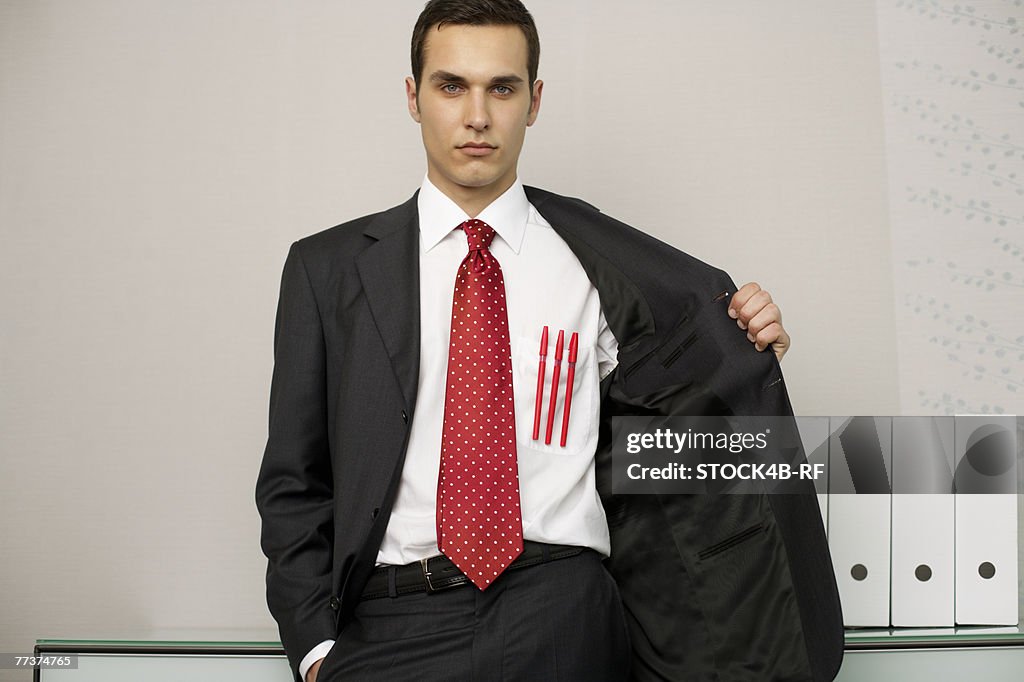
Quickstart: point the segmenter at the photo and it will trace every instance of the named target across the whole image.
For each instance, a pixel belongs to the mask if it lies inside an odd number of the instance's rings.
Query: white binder
[[[955,474],[955,620],[958,625],[986,624],[991,625],[1014,625],[1018,623],[1017,508],[1017,430],[1015,417],[957,416],[955,420],[956,469]]]
[[[883,417],[833,417],[830,423],[828,533],[829,545],[841,600],[845,626],[889,626],[891,501],[890,473],[891,469],[891,419]]]
[[[892,559],[891,622],[892,626],[949,627],[954,626],[954,515],[953,476],[954,422],[952,417],[894,417],[892,427]]]

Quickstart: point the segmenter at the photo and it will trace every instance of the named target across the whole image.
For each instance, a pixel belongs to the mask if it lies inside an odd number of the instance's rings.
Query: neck
[[[441,192],[447,196],[466,213],[469,218],[475,218],[488,206],[512,186],[517,176],[513,173],[510,178],[479,188],[462,186],[454,183],[447,182],[441,178],[435,178],[428,169],[428,178]]]

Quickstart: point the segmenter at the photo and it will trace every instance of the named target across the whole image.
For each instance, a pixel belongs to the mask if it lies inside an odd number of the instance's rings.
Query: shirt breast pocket
[[[560,456],[585,455],[596,443],[596,413],[598,384],[596,380],[595,355],[593,346],[580,337],[572,389],[572,394],[565,447],[560,445],[568,379],[568,344],[571,334],[567,334],[559,370],[557,398],[552,412],[551,405],[552,379],[555,365],[554,350],[557,336],[556,332],[550,334],[548,353],[545,364],[542,395],[540,404],[538,438],[534,440],[533,435],[536,412],[539,365],[539,339],[523,337],[517,338],[514,386],[517,448]],[[550,445],[545,443],[549,413],[553,414]]]

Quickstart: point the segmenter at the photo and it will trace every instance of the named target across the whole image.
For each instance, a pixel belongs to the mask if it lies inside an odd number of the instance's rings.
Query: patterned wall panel
[[[1024,0],[993,0],[963,4],[933,0],[879,0],[877,6],[882,79],[885,102],[886,142],[902,408],[904,414],[1003,413],[1024,413],[1024,34]]]

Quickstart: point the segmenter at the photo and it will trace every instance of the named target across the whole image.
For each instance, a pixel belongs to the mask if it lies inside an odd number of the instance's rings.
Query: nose
[[[489,120],[488,101],[485,92],[474,91],[466,98],[465,125],[477,131],[485,131],[489,126]]]

